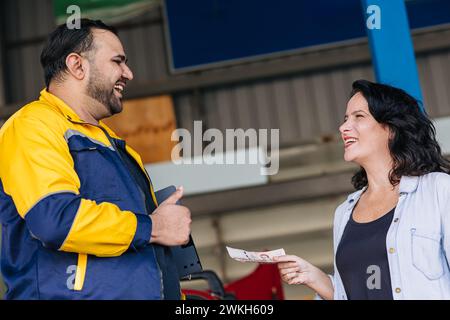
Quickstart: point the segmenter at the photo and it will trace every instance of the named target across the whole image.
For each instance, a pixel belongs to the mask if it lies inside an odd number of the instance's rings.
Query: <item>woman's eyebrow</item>
[[[353,115],[356,113],[361,112],[368,114],[363,110],[357,110],[355,111],[354,111],[350,114]],[[344,118],[349,116],[347,115],[349,114],[346,114],[345,113]]]
[[[352,115],[358,113],[358,112],[362,112],[366,114],[368,114],[363,110],[358,110],[354,111],[351,113]]]

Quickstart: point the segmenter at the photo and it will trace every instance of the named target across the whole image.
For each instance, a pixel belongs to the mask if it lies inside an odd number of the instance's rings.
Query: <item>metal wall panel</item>
[[[39,58],[46,37],[55,27],[55,20],[53,16],[52,0],[22,0],[18,1],[7,0],[5,4],[6,32],[8,45],[6,54],[8,61],[7,79],[8,83],[8,103],[21,102],[35,99],[44,85],[42,69],[40,65]],[[119,35],[129,56],[130,64],[135,76],[135,82],[166,79],[168,75],[162,23],[155,19],[156,23],[141,24],[137,23],[135,26],[119,28]]]
[[[168,76],[164,45],[162,25],[160,24],[151,24],[147,26],[138,26],[121,30],[119,28],[119,36],[123,43],[124,48],[129,58],[129,65],[134,74],[134,81],[160,80]]]
[[[278,79],[225,87],[216,89],[206,90],[201,95],[201,103],[206,113],[204,120],[207,121],[209,127],[217,128],[223,131],[227,128],[233,128],[280,129],[280,144],[286,146],[310,141],[322,136],[335,135],[342,120],[352,81],[363,78],[373,80],[370,64],[343,69],[339,69]],[[179,112],[191,101],[189,93],[175,96],[175,103]],[[179,123],[181,127],[189,128],[191,119],[187,117],[181,117]],[[193,104],[189,108],[197,108]]]
[[[209,126],[223,130],[227,128],[280,128],[280,141],[282,145],[298,144],[336,133],[341,122],[353,81],[359,79],[375,80],[371,65],[360,65],[347,68],[336,69],[309,74],[205,90],[202,96],[202,104],[207,113],[206,118]],[[450,116],[450,51],[434,52],[418,56],[417,61],[424,98],[424,104],[428,114],[432,117]],[[178,111],[182,109],[179,101],[190,101],[188,93],[175,96],[175,102]],[[180,126],[188,128],[189,117],[184,117],[180,122]]]
[[[43,40],[54,27],[54,23],[51,0],[43,0],[33,1],[22,0],[18,1],[6,1],[4,17],[6,21],[6,57],[8,62],[6,66],[7,75],[5,80],[8,82],[6,86],[7,91],[8,102],[20,102],[35,99],[38,95],[40,90],[44,87],[43,74],[40,64],[39,58],[43,45]]]
[[[418,66],[424,100],[424,106],[428,113],[432,117],[450,116],[450,51],[431,53],[418,57]]]

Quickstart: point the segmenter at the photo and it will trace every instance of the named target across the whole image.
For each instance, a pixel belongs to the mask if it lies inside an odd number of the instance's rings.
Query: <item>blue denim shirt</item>
[[[400,196],[394,214],[393,220],[387,234],[386,245],[391,281],[391,287],[394,299],[450,299],[450,276],[448,263],[450,256],[450,175],[436,172],[417,177],[405,176],[401,178],[399,189]],[[349,195],[347,199],[336,209],[333,229],[334,233],[334,257],[346,225],[353,209],[366,187]],[[331,276],[334,288],[334,299],[338,300],[347,299],[342,280],[336,267],[336,259],[334,259],[334,275]]]

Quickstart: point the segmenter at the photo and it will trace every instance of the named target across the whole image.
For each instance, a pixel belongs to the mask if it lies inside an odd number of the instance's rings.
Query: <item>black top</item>
[[[359,300],[393,300],[389,267],[386,246],[386,238],[388,230],[391,224],[395,208],[386,214],[378,219],[368,223],[359,223],[354,220],[352,214],[346,226],[337,250],[336,257],[336,264],[344,286],[348,299]]]

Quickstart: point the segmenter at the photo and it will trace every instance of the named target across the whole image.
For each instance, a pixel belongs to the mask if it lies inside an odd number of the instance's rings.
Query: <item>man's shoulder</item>
[[[40,128],[46,128],[50,131],[59,129],[65,124],[65,119],[59,111],[51,106],[41,101],[37,100],[25,105],[12,115],[3,125],[0,130],[0,137],[4,135],[5,132],[16,129],[20,130],[21,127],[36,127],[36,131]]]

